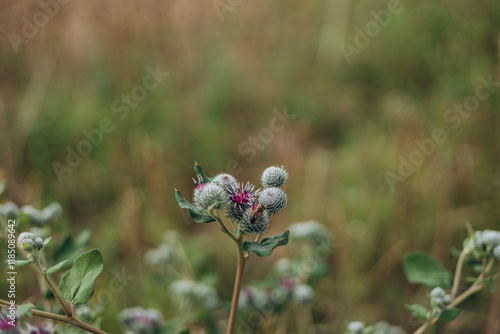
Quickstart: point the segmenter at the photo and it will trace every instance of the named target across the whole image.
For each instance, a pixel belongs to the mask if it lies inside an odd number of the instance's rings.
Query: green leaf
[[[427,254],[423,252],[415,252],[405,256],[404,261],[404,271],[409,282],[414,283],[423,284],[432,289],[436,287],[441,287],[448,290],[451,286],[452,280],[452,273],[444,268],[442,264],[438,262]]]
[[[207,210],[199,210],[192,204],[184,198],[180,191],[176,189],[175,192],[175,197],[180,207],[188,210],[190,216],[195,222],[200,223],[209,223],[215,221],[215,219],[209,214]]]
[[[406,305],[406,307],[410,312],[416,319],[425,320],[426,320],[428,311],[424,306],[418,304],[415,304],[411,305]]]
[[[52,237],[48,237],[50,238],[46,238],[43,242],[42,245],[42,249],[44,247],[51,241]]]
[[[288,244],[290,232],[287,229],[283,234],[276,236],[263,239],[260,244],[250,241],[245,241],[242,247],[244,251],[249,252],[254,252],[257,256],[261,257],[265,257],[271,255],[273,251],[276,247],[286,245]]]
[[[28,265],[34,261],[28,260],[16,260],[15,263],[15,267],[18,268],[22,268]]]
[[[95,279],[103,269],[103,259],[99,249],[93,249],[78,256],[75,260],[72,269],[63,276],[59,285],[62,297],[74,305],[79,305],[87,302],[92,296],[94,292],[94,283]]]
[[[205,183],[211,182],[213,179],[213,178],[206,176],[203,171],[201,166],[196,162],[195,161],[195,165],[194,169],[197,175],[200,175]]]
[[[64,268],[65,264],[66,264],[67,260],[65,260],[57,264],[46,270],[46,274],[49,275],[50,275]]]
[[[26,316],[30,317],[32,316],[32,312],[31,309],[36,307],[31,303],[28,303],[18,306],[18,315],[19,317]]]
[[[459,309],[453,308],[445,308],[442,312],[439,318],[440,321],[445,322],[449,322],[455,319],[459,316],[461,312]]]

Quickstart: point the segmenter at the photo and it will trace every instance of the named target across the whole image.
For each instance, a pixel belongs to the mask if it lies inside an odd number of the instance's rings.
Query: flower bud
[[[263,173],[261,177],[261,181],[264,188],[276,187],[280,187],[284,185],[286,182],[288,178],[288,174],[284,168],[275,166],[274,166],[267,168]]]
[[[218,296],[216,290],[212,287],[204,284],[191,281],[187,280],[177,280],[170,283],[169,290],[176,295],[188,299],[192,302],[197,305],[201,303],[205,309],[213,309],[218,305],[219,301]]]
[[[348,324],[348,330],[352,333],[357,334],[361,334],[365,328],[365,326],[363,322],[357,321],[353,321]]]
[[[161,314],[158,310],[150,308],[151,309],[144,309],[140,307],[133,307],[135,308],[126,309],[120,312],[119,317],[120,321],[133,333],[140,333],[151,334],[158,333],[160,330],[161,324],[163,320]]]
[[[213,309],[219,305],[219,299],[216,290],[212,287],[201,283],[197,283],[193,288],[192,292],[197,302],[201,302],[205,309]]]
[[[311,286],[310,286],[306,284],[302,284],[295,286],[293,289],[292,295],[294,299],[298,301],[304,303],[310,303],[314,295],[314,291]]]
[[[266,304],[266,299],[264,294],[260,291],[254,287],[248,286],[241,290],[240,298],[238,304],[238,308],[244,311],[257,307],[261,307]]]
[[[83,306],[76,309],[75,312],[78,317],[86,321],[91,322],[93,319],[94,321],[94,313],[89,306]]]
[[[298,241],[308,242],[312,244],[322,245],[326,246],[327,244],[332,243],[332,237],[330,232],[328,228],[324,225],[315,220],[311,220],[307,221],[294,223],[289,226],[290,233],[292,238]]]
[[[219,186],[225,190],[229,188],[238,188],[238,184],[236,180],[232,175],[228,174],[218,174],[211,182]]]
[[[445,296],[446,294],[445,290],[440,287],[437,287],[433,289],[430,294],[431,298],[441,298]]]
[[[34,242],[36,238],[36,236],[32,233],[28,232],[24,232],[20,234],[18,238],[18,246],[24,249],[23,246],[24,243],[26,243],[32,247],[34,246]]]
[[[53,202],[44,208],[41,213],[42,213],[43,219],[46,225],[47,224],[52,224],[58,221],[62,216],[62,206],[58,203],[57,202]]]
[[[282,190],[273,186],[272,188],[267,188],[262,191],[259,197],[259,203],[263,205],[269,213],[269,214],[274,215],[283,212],[287,206],[287,197],[286,193]]]
[[[244,212],[243,217],[241,221],[241,226],[243,230],[253,233],[259,234],[263,234],[267,232],[269,228],[270,224],[269,216],[267,212],[263,206],[258,205],[254,205],[249,208]]]
[[[275,268],[278,273],[282,273],[284,274],[291,273],[293,268],[293,263],[290,259],[286,258],[282,258],[278,260],[275,265]]]
[[[227,200],[224,190],[219,186],[215,184],[210,183],[201,188],[198,194],[195,193],[195,206],[201,209],[207,209],[214,204],[221,201],[226,202]]]
[[[28,252],[32,252],[34,250],[40,250],[43,246],[43,239],[30,232],[24,232],[19,235],[18,240],[18,245],[26,251]]]
[[[443,297],[442,298],[443,303],[446,305],[448,305],[452,303],[452,298],[451,296],[447,294],[448,295],[446,295]]]
[[[28,205],[21,207],[21,212],[27,215],[29,218],[31,224],[38,227],[41,227],[45,225],[45,220],[43,215],[41,211],[38,210],[32,206]]]
[[[491,230],[483,230],[485,231],[480,231],[476,232],[475,237],[475,242],[477,247],[481,247],[484,249],[488,247],[493,248],[499,245],[500,245],[500,232]]]
[[[19,209],[15,203],[12,202],[8,202],[0,206],[0,215],[6,218],[7,219],[15,219],[19,217]]]
[[[32,324],[27,323],[27,328],[28,332],[20,331],[19,333],[40,334],[52,334],[56,332],[57,326],[52,323],[37,324],[36,326],[30,325]],[[15,332],[11,334],[18,333],[19,332]]]
[[[36,237],[34,241],[34,245],[36,246],[33,246],[37,249],[41,249],[43,246],[43,239],[39,237]]]

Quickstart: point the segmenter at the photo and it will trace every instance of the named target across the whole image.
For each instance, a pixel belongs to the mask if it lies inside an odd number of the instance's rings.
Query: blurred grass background
[[[259,173],[271,164],[283,164],[289,171],[289,209],[273,221],[272,233],[279,233],[292,222],[314,218],[330,227],[338,246],[329,260],[330,275],[320,283],[319,317],[338,332],[346,320],[361,320],[370,323],[385,319],[410,331],[414,326],[402,305],[425,301],[425,290],[406,283],[400,262],[405,253],[416,250],[428,251],[452,269],[456,261],[449,250],[459,246],[466,234],[465,222],[469,220],[476,229],[498,228],[500,215],[500,138],[499,97],[497,89],[454,131],[442,120],[445,111],[474,93],[480,76],[499,80],[500,2],[492,0],[479,1],[401,2],[402,11],[348,63],[338,45],[344,41],[354,46],[355,29],[374,19],[369,12],[388,8],[386,1],[308,1],[242,2],[220,19],[212,2],[160,1],[73,1],[60,6],[58,13],[15,53],[6,35],[11,32],[21,35],[24,17],[30,18],[41,9],[37,1],[6,1],[0,14],[0,165],[8,182],[7,196],[18,204],[44,205],[55,200],[62,204],[74,235],[88,226],[93,232],[92,246],[100,248],[106,263],[99,287],[105,287],[114,270],[124,268],[137,277],[123,293],[115,295],[105,315],[104,330],[119,332],[115,318],[120,309],[137,305],[160,308],[168,319],[176,313],[168,306],[168,289],[155,286],[141,262],[145,251],[159,243],[161,232],[171,228],[182,232],[184,238],[198,240],[189,255],[202,251],[219,270],[218,290],[224,298],[230,299],[234,269],[232,246],[213,225],[187,224],[173,197],[175,187],[187,194],[192,190],[193,163],[196,159],[207,171],[219,172],[233,159],[242,167],[238,179],[257,182]],[[440,330],[444,333],[499,333],[500,293],[490,298],[485,292],[463,305],[466,311],[457,321]],[[82,131],[97,128],[102,118],[110,118],[117,128],[59,183],[51,163],[64,163],[68,145],[74,149],[83,138]],[[404,182],[391,191],[384,173],[397,171],[400,155],[406,158],[437,127],[445,129],[449,138]],[[142,83],[148,66],[170,73],[123,121],[112,110],[111,103]],[[238,146],[269,126],[275,108],[295,116],[250,162]],[[272,263],[289,252],[284,248],[246,273],[249,282],[264,275]],[[27,281],[22,283],[27,297],[37,290]]]

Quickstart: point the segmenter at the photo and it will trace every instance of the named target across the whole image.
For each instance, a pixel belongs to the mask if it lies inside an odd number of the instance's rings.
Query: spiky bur
[[[213,205],[222,202],[227,202],[226,195],[222,187],[212,183],[209,183],[204,185],[199,191],[195,190],[194,201],[195,206],[201,209],[207,209]],[[220,207],[224,204],[220,203]]]
[[[212,181],[212,183],[216,184],[223,188],[225,190],[234,188],[238,188],[238,184],[236,180],[232,175],[223,173],[216,176]]]
[[[276,187],[270,187],[272,188],[267,188],[262,191],[259,197],[259,203],[264,206],[270,215],[275,215],[282,212],[286,209],[288,200],[286,193],[282,190]]]
[[[286,182],[288,178],[288,174],[286,170],[282,167],[273,166],[268,168],[263,172],[263,173],[261,177],[261,181],[264,188],[278,187],[282,187]]]
[[[262,205],[255,204],[246,209],[243,215],[241,222],[241,228],[245,231],[257,234],[263,234],[267,232],[269,228],[270,224],[269,216],[267,212]]]

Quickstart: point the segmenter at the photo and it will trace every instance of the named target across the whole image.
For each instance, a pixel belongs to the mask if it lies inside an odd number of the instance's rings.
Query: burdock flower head
[[[241,226],[243,230],[253,233],[258,234],[263,234],[267,232],[269,228],[270,224],[269,216],[267,211],[262,205],[254,204],[252,206],[246,209],[243,215],[241,222]]]
[[[238,188],[238,184],[236,180],[232,175],[224,173],[217,175],[211,182],[221,187],[225,190],[231,189],[234,188]]]
[[[282,212],[286,209],[288,200],[287,201],[287,196],[285,192],[279,188],[274,187],[264,189],[260,195],[259,199],[259,203],[263,205],[271,215],[275,215]]]
[[[225,191],[221,187],[217,185],[212,183],[208,183],[203,185],[200,190],[195,191],[194,200],[195,206],[201,209],[207,209],[211,206],[220,202],[227,202]]]
[[[118,317],[122,324],[134,333],[153,334],[159,333],[163,319],[161,314],[158,310],[150,308],[151,309],[144,309],[140,307],[135,307],[127,309],[121,311]]]
[[[264,188],[277,187],[282,187],[286,182],[288,178],[288,174],[284,168],[283,167],[271,166],[273,167],[268,167],[263,173],[261,177],[261,181]]]

